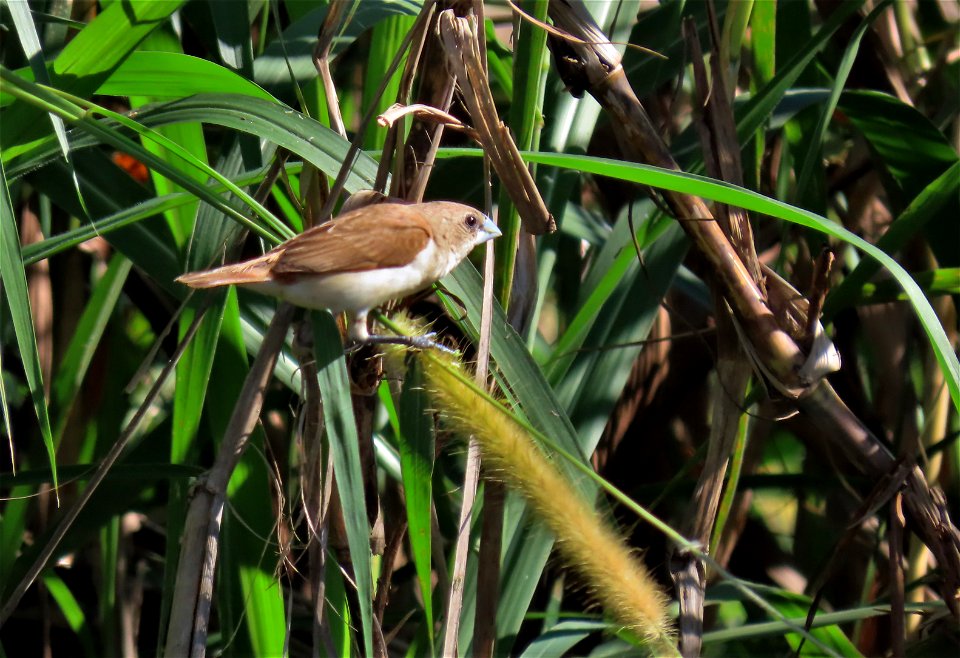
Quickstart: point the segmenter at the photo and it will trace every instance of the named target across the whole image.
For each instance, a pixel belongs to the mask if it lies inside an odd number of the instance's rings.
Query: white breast
[[[436,246],[432,239],[409,265],[375,270],[324,275],[303,276],[293,283],[282,285],[274,281],[247,285],[250,289],[278,297],[298,306],[313,309],[329,309],[334,312],[346,311],[351,312],[369,309],[416,292],[426,287],[448,272],[446,259],[436,257]]]

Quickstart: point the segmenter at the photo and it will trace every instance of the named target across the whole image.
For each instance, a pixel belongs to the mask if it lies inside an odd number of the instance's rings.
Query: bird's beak
[[[475,244],[478,245],[503,235],[491,218],[485,216],[485,220],[481,226],[476,238]]]

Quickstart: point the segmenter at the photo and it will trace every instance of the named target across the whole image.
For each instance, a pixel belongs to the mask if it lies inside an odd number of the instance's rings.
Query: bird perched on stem
[[[327,309],[348,314],[348,337],[356,343],[399,343],[421,348],[437,346],[426,337],[401,337],[370,335],[367,328],[367,315],[370,310],[388,301],[420,291],[447,274],[476,246],[501,235],[492,220],[473,208],[456,202],[436,201],[418,204],[382,203],[352,210],[294,237],[261,256],[239,263],[181,276],[176,280],[194,288],[209,288],[227,285],[240,285],[308,309]]]

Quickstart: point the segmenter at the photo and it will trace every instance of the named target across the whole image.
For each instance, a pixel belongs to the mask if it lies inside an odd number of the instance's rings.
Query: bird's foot
[[[362,340],[353,343],[345,349],[345,354],[351,354],[357,351],[365,344],[393,344],[406,346],[411,348],[423,350],[428,349],[435,349],[453,355],[456,351],[442,344],[435,341],[436,333],[432,332],[427,334],[414,336],[369,335]]]

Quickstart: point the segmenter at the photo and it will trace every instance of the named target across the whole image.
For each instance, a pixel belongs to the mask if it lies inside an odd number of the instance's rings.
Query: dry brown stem
[[[477,133],[471,128],[449,113],[429,105],[419,104],[405,105],[395,104],[377,117],[378,124],[384,127],[392,127],[397,121],[406,116],[413,116],[422,121],[429,121],[447,128],[463,131],[473,139],[478,140]]]
[[[390,194],[416,202],[422,200],[445,126],[415,118],[405,143],[398,151],[394,160]],[[414,77],[418,80],[417,95],[414,104],[430,107],[442,112],[448,112],[452,103],[455,80],[445,67],[432,65],[442,48],[437,31],[437,19],[436,10],[441,3],[432,1],[429,6],[430,14],[429,20],[424,21],[420,48],[421,52],[415,67],[413,57],[407,59],[407,66],[401,84],[401,91],[411,88]],[[469,11],[469,0],[447,1],[442,4],[459,14]],[[407,92],[401,102],[406,102]],[[425,3],[424,12],[429,8]]]
[[[410,47],[401,78],[395,106],[408,104],[415,74],[418,70],[434,18],[437,0],[431,0],[425,2],[410,34]],[[387,178],[393,162],[402,162],[402,156],[399,152],[395,158],[394,153],[401,134],[400,128],[390,124],[383,147],[375,184],[376,190],[386,190]],[[398,192],[400,188],[395,178],[391,190],[395,196],[399,196]],[[383,126],[378,116],[378,124]]]
[[[350,7],[350,3],[345,0],[332,0],[319,32],[313,55],[313,62],[321,79],[328,104],[331,128],[346,140],[347,135],[340,110],[336,88],[331,74],[329,56],[333,40],[337,33],[343,14]]]
[[[526,231],[534,236],[556,231],[555,221],[547,209],[528,169],[522,159],[509,130],[499,119],[487,76],[482,64],[475,25],[470,19],[457,17],[449,10],[441,13],[439,19],[440,37],[445,46],[447,60],[456,77],[481,145],[484,151],[518,211]]]
[[[687,521],[689,535],[705,547],[710,545],[729,460],[739,429],[746,389],[752,373],[750,361],[745,357],[723,291],[714,289],[718,333],[717,384],[713,392],[715,412],[711,425],[706,458],[696,487]],[[719,62],[715,41],[711,50],[709,75],[705,66],[696,27],[689,19],[682,24],[693,68],[697,100],[695,120],[708,173],[715,178],[742,185],[742,168],[731,103],[723,80],[725,72]],[[707,573],[704,561],[688,552],[673,557],[671,568],[680,603],[680,648],[684,656],[700,655]],[[749,218],[744,209],[717,204],[714,210],[718,223],[763,294],[767,294],[754,244]],[[712,5],[708,4],[712,35],[717,31]]]

